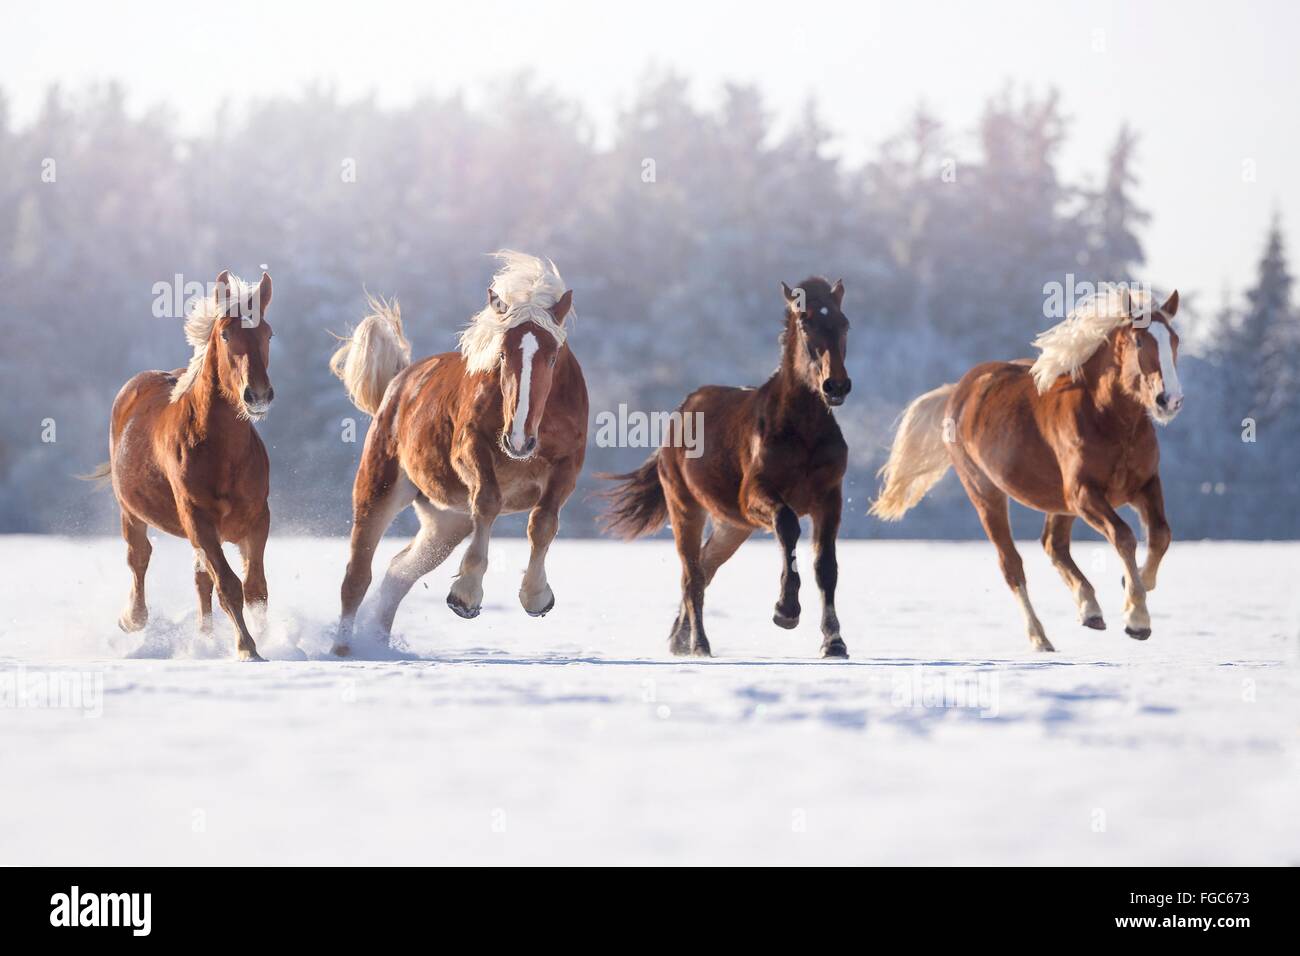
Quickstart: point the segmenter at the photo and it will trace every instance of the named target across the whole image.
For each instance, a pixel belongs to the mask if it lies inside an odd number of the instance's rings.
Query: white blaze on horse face
[[[1162,322],[1153,322],[1148,329],[1157,342],[1161,373],[1169,414],[1176,413],[1181,405],[1183,394],[1176,367],[1170,331]]]
[[[518,450],[523,448],[526,437],[526,426],[529,410],[533,361],[539,347],[536,337],[532,332],[525,332],[521,338],[520,346],[522,357],[517,403],[512,420],[510,442],[514,449]]]

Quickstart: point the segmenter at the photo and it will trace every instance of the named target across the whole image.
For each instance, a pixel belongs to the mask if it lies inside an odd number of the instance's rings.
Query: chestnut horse
[[[272,297],[271,277],[264,273],[258,286],[250,286],[225,270],[217,277],[214,295],[199,300],[186,319],[185,335],[194,350],[187,369],[141,372],[123,386],[112,405],[109,460],[88,477],[110,478],[121,512],[121,526],[134,579],[128,605],[118,623],[127,632],[143,629],[148,619],[143,582],[152,550],[147,534],[150,526],[189,540],[194,549],[200,628],[210,632],[213,581],[221,604],[235,628],[239,660],[261,660],[245,620],[245,608],[264,614],[268,594],[262,558],[270,527],[268,454],[252,423],[265,416],[274,396],[267,370],[272,329],[263,319]],[[223,555],[222,542],[237,543],[244,561],[243,584]]]
[[[1179,305],[1176,291],[1156,310],[1148,293],[1108,285],[1034,342],[1042,353],[1036,361],[996,362],[975,366],[960,381],[919,396],[904,411],[883,474],[885,485],[870,512],[886,520],[899,520],[953,466],[999,555],[1002,572],[1022,609],[1033,648],[1054,651],[1029,601],[1022,561],[1014,545],[1008,518],[1008,497],[1048,515],[1040,541],[1073,594],[1084,627],[1106,628],[1093,588],[1070,556],[1070,527],[1078,516],[1106,537],[1123,561],[1125,590],[1124,625],[1129,636],[1144,641],[1152,631],[1145,595],[1156,586],[1157,569],[1171,541],[1158,469],[1159,451],[1154,424],[1167,425],[1181,409],[1183,396],[1177,373],[1178,338],[1171,323]],[[1115,510],[1126,503],[1135,507],[1148,531],[1148,554],[1143,568],[1137,568],[1135,535]]]
[[[664,444],[634,473],[601,476],[622,482],[604,495],[611,502],[604,521],[607,529],[628,539],[649,533],[670,521],[683,570],[681,606],[668,640],[672,654],[712,656],[703,621],[703,593],[719,568],[756,529],[773,530],[782,552],[781,591],[773,622],[786,629],[797,627],[800,615],[795,547],[800,533],[800,516],[812,515],[815,578],[823,599],[821,656],[847,658],[834,603],[838,571],[835,549],[842,505],[841,485],[847,462],[847,446],[831,410],[842,404],[852,386],[844,365],[849,324],[842,311],[844,284],[810,276],[795,291],[782,283],[786,304],[780,368],[759,388],[706,386],[690,394],[680,406]],[[687,456],[680,437],[682,416],[699,413],[704,427],[703,452],[697,457]],[[702,541],[706,517],[713,520],[707,543]]]
[[[559,527],[559,512],[574,489],[585,455],[589,400],[582,371],[566,342],[572,297],[553,263],[507,249],[493,255],[504,263],[488,288],[487,303],[461,334],[459,352],[436,354],[412,365],[397,306],[372,299],[372,310],[334,355],[330,363],[358,408],[373,417],[354,484],[350,559],[341,589],[341,616],[334,654],[347,656],[359,606],[369,586],[373,556],[380,539],[397,514],[413,503],[421,526],[417,535],[392,561],[381,586],[376,617],[381,639],[389,636],[398,605],[417,579],[437,567],[466,536],[471,539],[446,602],[461,618],[480,614],[490,532],[498,514],[530,511],[527,531],[532,551],[518,597],[531,616],[544,616],[556,603],[545,570],[546,553]]]

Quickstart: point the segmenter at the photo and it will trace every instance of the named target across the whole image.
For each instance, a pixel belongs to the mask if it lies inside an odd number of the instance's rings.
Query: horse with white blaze
[[[527,614],[542,617],[556,602],[546,574],[545,557],[559,526],[559,512],[575,487],[585,456],[589,402],[582,370],[566,341],[573,322],[572,297],[553,262],[506,249],[494,254],[503,264],[488,287],[486,304],[461,333],[458,351],[435,355],[412,364],[397,304],[371,299],[372,310],[334,355],[330,367],[344,383],[355,406],[373,417],[354,484],[350,559],[341,589],[341,615],[334,653],[347,656],[359,607],[370,583],[373,554],[384,532],[401,510],[414,505],[422,527],[412,541],[393,559],[381,586],[375,622],[382,641],[389,636],[398,606],[416,580],[439,565],[467,535],[471,539],[446,602],[463,619],[480,614],[491,529],[499,514],[527,511],[531,555],[518,596]]]

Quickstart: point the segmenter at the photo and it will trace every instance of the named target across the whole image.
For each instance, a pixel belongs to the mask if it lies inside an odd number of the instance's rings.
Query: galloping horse
[[[703,623],[703,593],[719,568],[757,528],[774,531],[782,554],[781,594],[772,620],[781,628],[795,628],[800,616],[795,548],[800,532],[799,516],[812,514],[815,577],[823,599],[821,656],[848,657],[833,603],[838,574],[835,547],[842,506],[841,484],[847,462],[847,446],[830,408],[841,405],[852,386],[844,365],[849,323],[841,310],[844,286],[811,276],[793,291],[782,282],[786,303],[781,365],[765,384],[755,389],[706,386],[690,394],[679,408],[680,416],[700,413],[705,429],[702,455],[686,456],[680,437],[681,418],[675,416],[665,443],[636,472],[601,476],[622,482],[606,494],[610,503],[605,522],[607,529],[628,538],[651,533],[670,520],[683,570],[681,607],[670,632],[669,649],[675,655],[712,656]],[[714,525],[707,541],[701,546],[706,516]]]
[[[1177,372],[1178,337],[1170,324],[1179,306],[1176,291],[1155,311],[1150,294],[1108,285],[1033,343],[1042,352],[1036,361],[990,362],[971,369],[961,380],[917,397],[904,411],[885,467],[883,489],[870,512],[887,520],[899,520],[953,466],[999,555],[1002,572],[1023,611],[1031,643],[1037,650],[1054,651],[1030,603],[1022,561],[1014,545],[1008,519],[1008,496],[1048,515],[1040,541],[1073,595],[1084,627],[1106,628],[1093,588],[1069,555],[1070,530],[1077,516],[1103,534],[1120,555],[1125,569],[1124,629],[1133,639],[1146,640],[1152,631],[1145,595],[1156,586],[1157,568],[1171,541],[1158,470],[1159,450],[1154,424],[1169,424],[1184,402]],[[1135,535],[1114,509],[1133,504],[1147,529],[1149,551],[1143,568],[1137,568]]]
[[[271,277],[264,273],[258,286],[251,286],[224,270],[216,280],[214,296],[199,299],[186,319],[185,336],[194,350],[187,369],[143,372],[127,381],[111,406],[110,460],[87,477],[109,477],[121,511],[121,526],[134,579],[128,606],[118,623],[128,633],[145,627],[148,615],[144,594],[144,579],[152,549],[148,539],[149,525],[189,540],[194,549],[201,630],[211,631],[211,600],[214,579],[221,605],[235,627],[239,660],[261,660],[244,618],[245,607],[264,613],[268,594],[262,558],[270,527],[268,454],[252,423],[264,417],[274,397],[267,370],[272,329],[263,319],[272,297]],[[222,553],[222,542],[238,543],[246,572],[242,584]]]
[[[331,369],[342,379],[355,406],[373,417],[354,484],[350,559],[341,590],[342,612],[334,654],[347,656],[358,608],[370,584],[373,554],[380,539],[397,514],[413,503],[422,528],[391,563],[380,590],[377,620],[384,638],[390,633],[397,607],[417,579],[437,567],[467,535],[473,534],[446,603],[464,619],[480,614],[491,527],[499,514],[531,511],[527,529],[532,552],[518,597],[531,616],[544,616],[556,602],[544,569],[547,550],[558,529],[558,513],[574,489],[585,455],[589,402],[582,370],[566,342],[572,297],[553,263],[506,249],[493,255],[504,263],[488,288],[487,303],[461,334],[459,352],[437,354],[412,365],[397,305],[372,299],[372,311],[332,357]]]

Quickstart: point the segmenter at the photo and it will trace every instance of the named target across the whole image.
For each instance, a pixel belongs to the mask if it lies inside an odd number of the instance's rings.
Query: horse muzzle
[[[823,381],[821,387],[823,397],[827,405],[831,407],[837,407],[843,404],[852,387],[851,379],[847,378],[828,378]]]
[[[529,436],[524,439],[522,446],[516,447],[509,434],[503,433],[500,442],[501,449],[507,456],[515,460],[524,461],[534,458],[538,445],[538,440],[536,436]]]
[[[1181,409],[1184,401],[1182,394],[1172,395],[1162,390],[1155,398],[1152,414],[1156,421],[1162,425],[1170,423],[1177,415]]]

